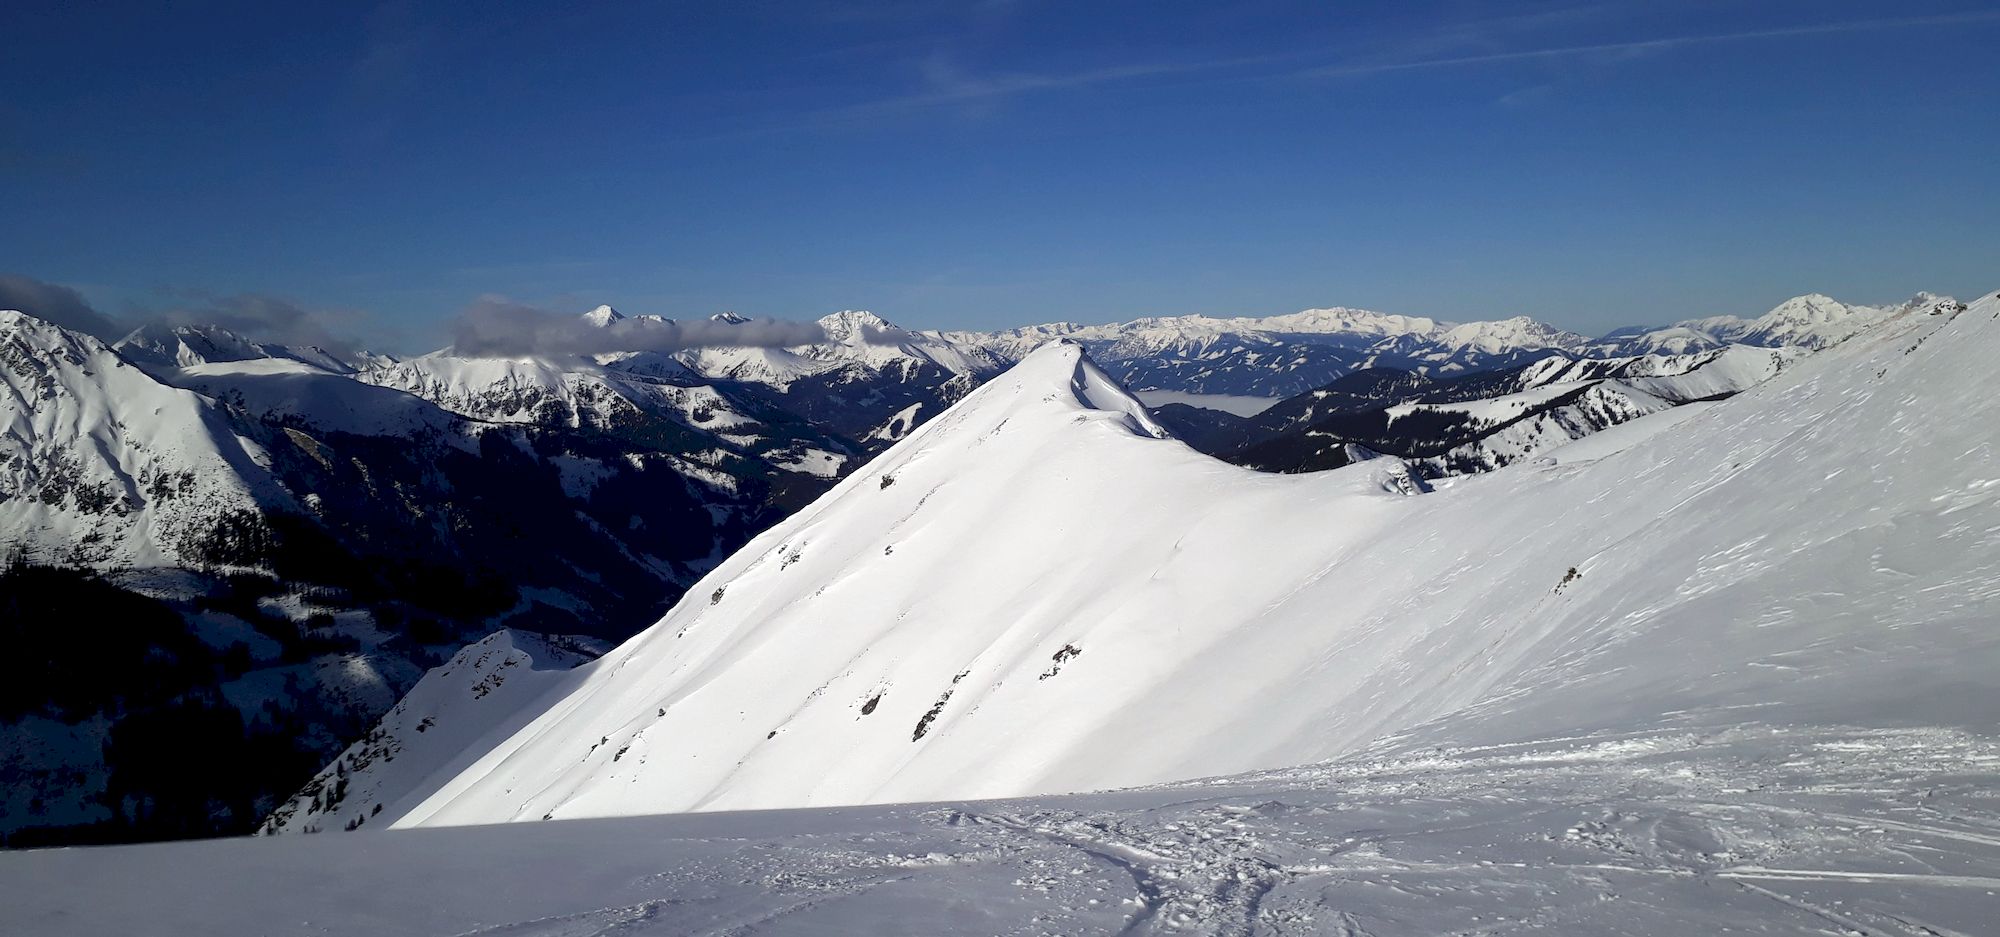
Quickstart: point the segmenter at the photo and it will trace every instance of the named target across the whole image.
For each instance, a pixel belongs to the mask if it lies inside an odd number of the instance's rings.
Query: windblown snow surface
[[[1988,934],[2000,916],[2000,466],[1999,297],[1960,310],[1900,313],[1659,434],[1634,433],[1579,460],[1515,465],[1425,494],[1398,495],[1385,459],[1309,476],[1259,476],[1201,457],[1168,438],[1072,345],[1040,350],[727,561],[659,624],[598,661],[562,675],[464,769],[384,809],[401,827],[594,818],[542,823],[0,855],[0,930],[24,933],[741,933]],[[859,803],[868,807],[636,817],[640,814]]]

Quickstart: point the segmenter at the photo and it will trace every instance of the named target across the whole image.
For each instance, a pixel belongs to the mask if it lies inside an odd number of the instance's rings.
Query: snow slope
[[[1574,464],[1596,460],[1625,450],[1639,443],[1670,430],[1714,405],[1713,401],[1695,401],[1610,427],[1541,453],[1541,457],[1553,463]]]
[[[1582,465],[1517,466],[1414,497],[1398,494],[1387,459],[1316,475],[1275,477],[1233,469],[1155,435],[1139,407],[1070,344],[1037,352],[725,562],[655,627],[567,677],[528,726],[481,741],[490,751],[395,822],[402,826],[1027,794],[1102,788],[1297,764],[1395,745],[1482,745],[1724,717],[1979,730],[2000,713],[2000,695],[1986,685],[2000,658],[1985,623],[2000,606],[2000,481],[1988,476],[2000,421],[2000,380],[1979,364],[2000,344],[2000,305],[1990,296],[1957,315],[1902,314],[1686,421],[1681,430]]]
[[[1102,795],[796,811],[708,814],[0,853],[0,931],[49,937],[143,934],[577,937],[581,935],[1187,935],[1517,935],[1862,934],[1879,937],[1989,934],[2000,877],[2000,746],[1988,735],[1915,728],[1860,729],[1756,724],[1700,730],[1666,726],[1527,744],[1365,757],[1214,782]]]
[[[195,393],[162,384],[93,337],[60,328],[20,312],[0,311],[0,474],[0,541],[27,546],[42,558],[90,565],[167,563],[190,554],[218,516],[230,510],[289,500],[269,479],[264,450],[235,434],[208,402]]]

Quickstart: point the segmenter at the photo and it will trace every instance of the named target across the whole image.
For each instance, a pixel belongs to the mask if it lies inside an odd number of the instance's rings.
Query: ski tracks
[[[1226,935],[1313,933],[1311,914],[1294,907],[1267,906],[1267,898],[1276,888],[1329,870],[1323,859],[1333,851],[1270,835],[1258,822],[1290,806],[1274,802],[1254,806],[1212,805],[1156,823],[1122,823],[1120,818],[1067,813],[971,814],[972,822],[993,825],[1057,848],[1076,852],[1129,876],[1135,908],[1121,933],[1135,935],[1179,932]]]
[[[1122,794],[906,808],[870,833],[847,831],[685,841],[679,858],[630,883],[613,906],[469,931],[467,937],[613,937],[660,934],[740,937],[799,933],[1073,935],[1336,935],[1350,937],[1444,934],[1485,937],[1539,933],[1683,934],[1758,931],[1906,937],[1967,937],[1988,932],[2000,890],[2000,815],[1992,801],[2000,744],[1948,729],[1813,729],[1740,723],[1719,729],[1592,735],[1340,762]]]

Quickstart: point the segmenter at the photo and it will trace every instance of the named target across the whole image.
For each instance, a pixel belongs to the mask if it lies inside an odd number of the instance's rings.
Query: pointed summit
[[[588,324],[599,327],[605,327],[627,318],[607,303],[596,307],[581,317]]]

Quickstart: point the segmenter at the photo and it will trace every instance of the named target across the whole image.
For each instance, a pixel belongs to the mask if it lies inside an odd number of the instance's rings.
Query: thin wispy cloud
[[[804,115],[801,122],[722,135],[732,137],[840,126],[901,113],[989,103],[1019,97],[1172,79],[1198,83],[1362,76],[1501,63],[1597,56],[1630,56],[1693,47],[1888,30],[2000,22],[2000,10],[1926,16],[1872,19],[1741,31],[1483,51],[1448,55],[1428,55],[1384,61],[1355,61],[1327,64],[1302,64],[1324,53],[1296,52],[1173,61],[1139,62],[1068,71],[1009,72],[982,74],[959,67],[954,60],[938,54],[923,62],[921,89],[908,94],[820,109]],[[1599,4],[1460,25],[1411,41],[1416,48],[1426,50],[1491,40],[1495,32],[1519,34],[1600,17],[1608,8]]]
[[[1888,29],[1959,25],[2000,21],[2000,10],[1932,16],[1867,20],[1711,34],[1666,37],[1436,57],[1408,61],[1334,65],[1314,68],[1298,73],[1307,77],[1361,76],[1388,73],[1540,59],[1554,59],[1593,55],[1646,53],[1696,46],[1851,33]]]
[[[1138,63],[1067,72],[1043,73],[1015,73],[985,76],[966,75],[935,64],[927,68],[927,90],[832,110],[831,114],[852,116],[984,101],[1033,93],[1069,90],[1155,78],[1256,67],[1299,58],[1295,55],[1272,55],[1177,62]]]

